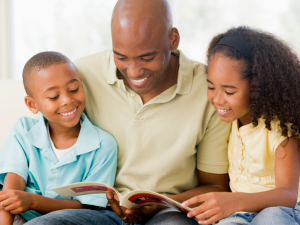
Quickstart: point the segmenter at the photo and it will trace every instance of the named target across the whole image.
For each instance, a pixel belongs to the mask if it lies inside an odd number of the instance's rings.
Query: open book
[[[188,212],[192,209],[188,207],[182,207],[180,203],[169,198],[165,196],[152,191],[144,190],[135,190],[128,193],[123,197],[116,189],[111,186],[104,183],[94,182],[78,182],[80,183],[75,183],[67,185],[54,188],[50,189],[65,198],[68,197],[72,197],[82,195],[102,193],[110,192],[113,194],[118,196],[120,201],[120,206],[122,206],[129,209],[134,208],[138,208],[147,205],[151,205],[156,204],[165,206],[175,208],[183,212]]]

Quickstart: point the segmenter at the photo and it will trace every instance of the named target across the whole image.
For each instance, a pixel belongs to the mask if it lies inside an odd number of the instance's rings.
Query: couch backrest
[[[34,114],[25,106],[24,98],[26,95],[23,85],[22,81],[10,80],[0,80],[0,137],[0,149],[8,137],[12,127],[19,117],[23,116],[34,117],[38,116]]]

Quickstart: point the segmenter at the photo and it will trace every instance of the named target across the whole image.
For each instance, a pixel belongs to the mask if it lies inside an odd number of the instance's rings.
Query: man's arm
[[[197,187],[182,193],[171,196],[167,196],[169,197],[176,201],[180,202],[181,203],[188,199],[189,199],[197,195],[198,195],[210,192],[228,192],[230,191],[229,184],[229,178],[228,174],[217,174],[209,173],[198,170],[197,169],[199,179],[201,184]]]
[[[221,192],[230,191],[229,184],[229,178],[228,174],[216,174],[208,173],[198,170],[197,169],[199,178],[201,182],[199,186],[187,191],[176,195],[168,196],[178,202],[182,202],[195,196],[198,195],[209,192]],[[107,197],[110,204],[113,210],[121,219],[126,218],[122,220],[127,223],[140,223],[146,220],[152,216],[157,212],[165,208],[165,207],[155,205],[151,206],[146,206],[136,209],[128,209],[119,206],[119,201],[117,195],[113,196],[111,193],[107,193]]]

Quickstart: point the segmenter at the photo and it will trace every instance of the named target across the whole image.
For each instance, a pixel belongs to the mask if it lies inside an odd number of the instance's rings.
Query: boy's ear
[[[26,96],[25,99],[25,103],[28,108],[32,113],[37,114],[39,111],[38,107],[36,103],[32,97],[28,96]]]

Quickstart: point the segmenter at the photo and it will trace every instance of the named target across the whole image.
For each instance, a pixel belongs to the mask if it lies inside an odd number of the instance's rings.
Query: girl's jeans
[[[231,216],[219,221],[220,222],[216,224],[218,225],[246,225],[250,224],[257,225],[259,224],[264,225],[272,224],[273,225],[299,225],[300,223],[300,202],[298,202],[295,207],[294,209],[285,207],[270,207],[265,209],[258,213],[249,213],[241,214],[239,213]]]

